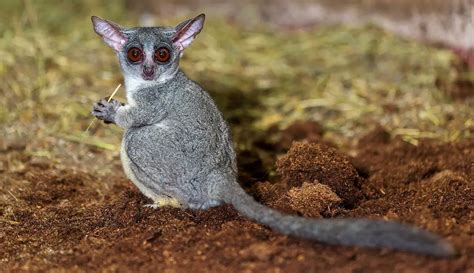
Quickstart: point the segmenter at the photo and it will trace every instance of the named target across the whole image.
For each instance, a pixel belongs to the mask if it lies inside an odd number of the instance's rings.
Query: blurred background
[[[97,15],[125,26],[175,25],[185,19],[204,12],[207,16],[204,29],[184,56],[181,64],[186,73],[211,93],[231,125],[239,152],[258,153],[256,157],[265,158],[265,147],[258,143],[275,141],[273,132],[284,129],[298,121],[312,121],[324,131],[324,138],[349,151],[357,139],[375,127],[382,126],[392,134],[416,145],[419,138],[431,138],[446,141],[455,141],[472,137],[474,129],[474,75],[474,1],[376,0],[331,1],[327,0],[275,0],[245,1],[189,0],[167,1],[161,0],[117,1],[1,0],[0,5],[0,96],[1,150],[24,148],[35,161],[67,164],[87,168],[109,168],[95,164],[94,159],[99,154],[105,156],[110,164],[119,164],[117,156],[122,134],[119,129],[96,122],[88,133],[84,132],[93,117],[89,114],[93,102],[110,94],[122,79],[113,51],[106,46],[92,30],[89,16]],[[24,168],[20,160],[10,162],[9,169]],[[117,98],[124,100],[123,87]]]

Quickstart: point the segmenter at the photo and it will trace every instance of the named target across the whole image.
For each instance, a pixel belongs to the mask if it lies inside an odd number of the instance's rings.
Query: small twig
[[[110,102],[115,95],[117,93],[121,86],[121,85],[120,83],[109,97],[107,101],[108,102]],[[90,128],[94,123],[97,119],[98,118],[94,118],[86,129],[85,132],[86,133],[88,132]]]

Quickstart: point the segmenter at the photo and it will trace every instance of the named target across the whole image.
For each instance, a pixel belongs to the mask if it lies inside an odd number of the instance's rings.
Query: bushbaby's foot
[[[148,204],[144,206],[147,207],[155,209],[162,207],[166,207],[166,206],[178,208],[182,206],[181,205],[177,199],[169,197],[159,197],[155,199],[153,204]]]

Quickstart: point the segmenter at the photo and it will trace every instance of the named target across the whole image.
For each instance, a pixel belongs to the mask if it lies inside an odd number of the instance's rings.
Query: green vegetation
[[[198,39],[187,51],[182,62],[182,67],[190,76],[210,91],[233,125],[237,140],[244,139],[243,134],[253,131],[262,131],[274,124],[284,127],[297,120],[313,119],[320,122],[328,132],[327,137],[342,145],[378,124],[416,144],[418,137],[428,137],[449,141],[472,137],[474,121],[473,101],[454,101],[445,95],[450,88],[456,88],[455,81],[461,77],[472,80],[474,75],[456,70],[454,57],[449,51],[404,40],[369,26],[363,28],[323,27],[297,32],[275,31],[260,29],[251,31],[210,17]],[[7,0],[0,3],[0,119],[5,137],[20,136],[30,139],[50,139],[74,141],[106,149],[117,149],[120,141],[119,130],[113,126],[104,126],[97,122],[88,135],[83,133],[92,118],[89,113],[93,102],[110,94],[122,80],[114,54],[92,31],[89,18],[93,13],[129,26],[137,23],[137,16],[125,13],[124,4],[118,1],[21,1]],[[179,19],[160,23],[175,24]],[[117,97],[124,99],[123,88]]]

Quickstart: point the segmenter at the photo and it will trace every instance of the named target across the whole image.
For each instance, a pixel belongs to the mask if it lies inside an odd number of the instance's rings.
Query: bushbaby
[[[93,16],[92,20],[95,31],[117,54],[124,77],[126,89],[127,105],[114,100],[108,101],[103,99],[94,105],[92,115],[108,123],[113,123],[124,129],[121,157],[125,172],[142,193],[153,201],[151,207],[171,206],[195,209],[206,209],[226,203],[231,205],[243,215],[285,234],[336,245],[358,246],[379,248],[383,247],[428,255],[444,257],[454,255],[454,249],[446,242],[434,234],[393,221],[358,219],[312,219],[284,214],[259,204],[241,188],[237,181],[237,162],[229,128],[209,94],[187,77],[179,67],[179,62],[184,50],[202,30],[205,16],[201,14],[174,27],[146,27],[124,28],[112,22]]]

